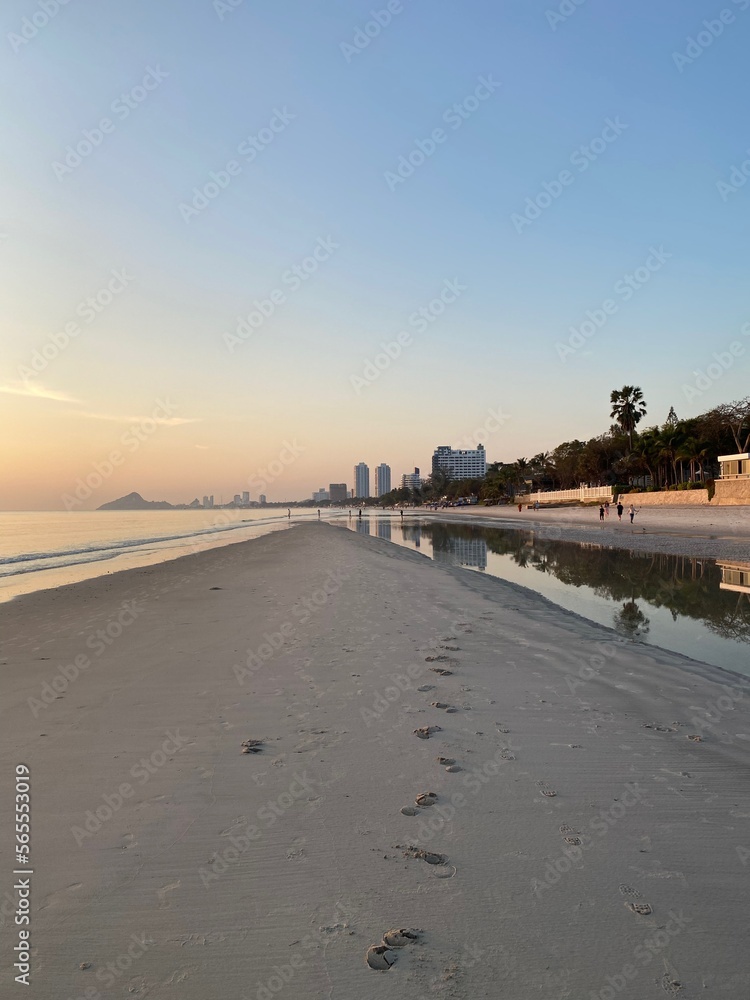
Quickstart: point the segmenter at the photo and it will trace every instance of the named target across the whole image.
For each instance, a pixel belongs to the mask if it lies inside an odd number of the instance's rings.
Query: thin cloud
[[[0,393],[15,395],[29,398],[46,399],[60,402],[73,403],[78,403],[81,401],[66,393],[46,388],[40,382],[12,382],[0,387]]]
[[[151,415],[123,415],[81,411],[72,411],[74,415],[88,419],[99,420],[120,423],[134,423],[151,422],[160,426],[177,426],[201,422],[201,418],[171,417],[162,417]]]

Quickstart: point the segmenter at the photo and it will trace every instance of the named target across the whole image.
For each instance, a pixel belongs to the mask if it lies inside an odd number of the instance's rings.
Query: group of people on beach
[[[609,517],[610,509],[610,504],[608,500],[599,506],[599,519],[602,521]],[[630,519],[630,523],[633,524],[635,515],[640,510],[635,508],[631,503],[628,509],[628,514]],[[618,521],[622,521],[622,515],[625,509],[622,502],[618,502],[615,509],[618,517]]]

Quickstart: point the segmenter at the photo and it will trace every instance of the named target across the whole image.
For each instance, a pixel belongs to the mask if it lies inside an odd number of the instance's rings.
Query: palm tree
[[[613,390],[609,398],[612,405],[611,416],[628,436],[629,451],[632,450],[632,438],[634,430],[646,412],[646,406],[641,388],[632,386],[623,386],[622,390]]]

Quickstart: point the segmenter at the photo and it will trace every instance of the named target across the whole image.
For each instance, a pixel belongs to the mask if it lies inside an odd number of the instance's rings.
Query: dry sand
[[[110,997],[205,998],[550,998],[747,998],[750,970],[745,942],[750,841],[748,695],[739,678],[651,647],[626,645],[611,632],[568,614],[526,590],[437,564],[380,540],[319,524],[17,600],[4,606],[2,802],[11,800],[14,763],[30,765],[32,796],[32,987],[14,986],[11,826],[4,823],[3,994],[45,998]],[[59,672],[79,654],[90,662],[68,681]],[[259,752],[242,753],[247,740],[263,740]]]

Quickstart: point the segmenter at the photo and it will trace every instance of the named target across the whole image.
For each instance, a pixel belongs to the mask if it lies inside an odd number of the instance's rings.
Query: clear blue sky
[[[129,421],[151,414],[166,396],[177,408],[91,499],[90,507],[130,489],[177,500],[240,489],[295,439],[304,451],[265,492],[298,497],[330,481],[350,481],[353,463],[388,461],[396,474],[427,464],[434,445],[465,440],[499,407],[509,418],[485,439],[490,459],[510,460],[607,429],[609,390],[627,383],[643,386],[650,424],[663,421],[671,404],[684,417],[748,392],[750,302],[747,298],[749,185],[722,197],[716,186],[750,155],[747,119],[750,0],[559,4],[536,0],[407,0],[365,48],[349,48],[384,4],[352,0],[233,0],[238,5],[208,0],[69,0],[25,43],[12,38],[40,8],[33,0],[7,0],[0,12],[5,166],[0,183],[4,359],[1,377],[6,418],[31,433],[9,453],[18,488],[5,506],[54,505],[61,492],[115,448]],[[49,336],[77,318],[82,332],[23,387],[18,373]],[[285,294],[272,316],[231,352],[221,336],[276,288]],[[356,393],[351,378],[403,329],[413,342],[373,383]],[[738,339],[745,352],[700,398],[688,399],[682,387]],[[467,288],[423,334],[408,318],[455,278]],[[607,298],[616,305],[603,328],[562,361],[558,346]],[[240,168],[216,198],[186,221],[181,207],[232,159]],[[123,268],[132,277],[88,325],[76,308]],[[566,169],[571,180],[521,233],[511,219]],[[386,179],[422,140],[442,126],[444,139],[402,184]],[[671,255],[627,301],[616,282],[647,263],[652,247]],[[298,288],[281,277],[329,238],[338,246]],[[54,165],[105,117],[113,124],[73,169]],[[608,119],[625,126],[584,171],[570,156],[602,135]],[[674,59],[703,30],[705,19],[724,29],[692,62]],[[250,163],[237,149],[271,122],[279,129]],[[482,77],[500,85],[468,104],[460,129],[446,111],[473,95]],[[574,10],[552,26],[547,11]]]

